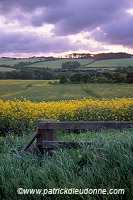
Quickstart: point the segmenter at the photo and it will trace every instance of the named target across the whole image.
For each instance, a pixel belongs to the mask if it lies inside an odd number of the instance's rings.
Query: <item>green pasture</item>
[[[97,68],[103,67],[104,68],[115,69],[116,67],[120,67],[133,66],[133,58],[116,59],[112,59],[104,60],[94,61],[94,59],[75,59],[63,58],[52,61],[45,61],[45,58],[29,58],[11,59],[12,58],[8,59],[0,58],[0,65],[8,65],[13,66],[18,63],[21,62],[31,62],[31,64],[29,65],[23,66],[26,67],[48,68],[46,67],[55,69],[57,68],[61,68],[61,64],[64,62],[73,61],[78,61],[82,65],[80,69]],[[37,62],[39,63],[34,63]]]
[[[0,58],[0,65],[7,65],[14,66],[14,65],[19,63],[20,62],[31,62],[30,66],[29,64],[23,67],[31,67],[48,68],[46,67],[55,69],[57,68],[61,68],[61,66],[62,62],[75,61],[77,61],[81,63],[81,65],[86,65],[94,61],[92,60],[94,59],[63,59],[65,58],[55,60],[53,61],[45,61],[45,58],[26,58],[14,59],[16,60],[9,58],[11,59],[6,59]],[[34,63],[37,62],[39,63]]]
[[[101,60],[96,61],[92,63],[85,67],[91,68],[94,67],[92,68],[97,68],[102,67],[100,68],[105,67],[109,68],[124,67],[133,66],[133,58],[126,58],[122,59],[115,59]]]
[[[93,63],[93,59],[61,59],[57,60],[51,61],[46,61],[37,63],[33,63],[33,64],[26,66],[29,67],[27,66],[31,67],[44,68],[53,68],[51,69],[61,68],[62,63],[65,62],[73,61],[77,61],[82,65],[86,65],[91,63],[92,61]]]
[[[21,99],[24,97],[32,101],[49,101],[56,100],[54,101],[63,100],[81,99],[84,98],[112,98],[119,97],[117,98],[126,97],[133,97],[133,84],[97,84],[93,83],[83,84],[58,84],[57,80],[53,81],[39,80],[0,80],[0,98],[4,100],[12,99],[17,98],[17,99]]]
[[[33,63],[39,61],[43,61],[46,59],[44,58],[27,58],[13,59],[10,58],[10,59],[5,58],[7,59],[3,58],[0,58],[0,65],[7,65],[14,66],[14,65],[19,63],[20,62],[29,62]]]
[[[10,72],[14,70],[16,69],[5,67],[0,67],[0,72]]]

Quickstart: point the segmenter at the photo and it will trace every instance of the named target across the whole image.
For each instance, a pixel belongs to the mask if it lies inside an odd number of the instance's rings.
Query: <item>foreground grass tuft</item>
[[[1,199],[39,199],[110,199],[133,199],[133,134],[132,130],[121,131],[109,130],[104,130],[100,131],[83,132],[78,135],[60,132],[59,139],[70,140],[92,140],[92,145],[83,147],[83,149],[76,150],[58,149],[53,157],[46,155],[45,156],[33,154],[28,154],[24,156],[20,156],[19,151],[27,141],[30,136],[28,135],[24,135],[19,137],[15,136],[9,136],[1,138],[1,176]],[[125,195],[105,195],[101,196],[91,195],[90,196],[81,194],[79,195],[59,195],[51,196],[31,195],[17,195],[17,188],[41,188],[39,189],[48,188],[75,188],[79,189],[92,188],[103,188],[108,189],[112,188],[119,189],[125,189]]]

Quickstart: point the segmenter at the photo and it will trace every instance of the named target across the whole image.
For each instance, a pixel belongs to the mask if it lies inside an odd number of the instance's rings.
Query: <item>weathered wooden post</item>
[[[133,129],[133,122],[131,121],[124,121],[120,122],[116,121],[73,121],[67,121],[57,122],[56,120],[52,120],[46,119],[48,120],[38,120],[37,130],[36,131],[29,141],[23,148],[21,151],[21,154],[23,154],[33,149],[29,148],[36,138],[37,140],[37,147],[34,148],[37,152],[38,148],[42,154],[44,151],[48,152],[49,155],[53,155],[53,152],[55,152],[55,148],[57,147],[64,148],[64,147],[71,148],[80,148],[84,145],[89,145],[93,143],[90,141],[84,141],[80,142],[74,141],[57,141],[57,137],[56,130],[60,129],[61,130],[67,130],[65,129],[74,130],[96,130],[105,128],[108,129]]]
[[[55,141],[57,140],[57,137],[56,130],[47,128],[45,129],[39,129],[39,124],[40,122],[44,122],[46,123],[46,127],[50,126],[49,125],[49,123],[54,122],[56,122],[56,120],[51,120],[45,119],[47,120],[38,120],[38,129],[37,142],[37,146],[42,154],[44,152],[44,148],[51,156],[54,152],[54,147],[53,147],[50,145],[46,144],[46,145],[45,149],[43,144],[42,146],[43,141],[49,141],[47,142],[52,141],[50,142]]]

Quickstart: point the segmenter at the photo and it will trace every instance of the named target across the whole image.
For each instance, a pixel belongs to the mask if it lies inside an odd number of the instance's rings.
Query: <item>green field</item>
[[[10,72],[14,70],[16,70],[16,69],[5,67],[0,67],[0,72]]]
[[[14,66],[14,65],[19,63],[20,62],[30,62],[32,63],[24,66],[25,67],[31,67],[48,68],[46,67],[50,68],[54,68],[53,69],[57,68],[61,68],[61,66],[62,62],[75,61],[77,61],[81,63],[81,65],[86,65],[94,61],[92,60],[94,59],[63,59],[65,58],[55,60],[53,61],[45,61],[45,58],[30,58],[14,59],[16,60],[12,59],[4,59],[0,58],[0,65],[7,65]]]
[[[91,68],[89,67],[97,68],[102,67],[100,68],[105,67],[109,68],[120,67],[124,67],[133,66],[133,58],[126,58],[122,59],[114,59],[102,60],[96,61],[92,63],[85,67]]]
[[[23,97],[32,101],[47,101],[56,100],[54,101],[69,99],[69,100],[73,99],[92,98],[104,98],[102,97],[110,98],[119,97],[117,98],[124,97],[133,97],[133,92],[132,94],[133,88],[133,84],[88,84],[58,84],[50,84],[48,81],[44,80],[0,80],[0,98],[4,100],[13,99],[15,98],[20,99]],[[58,81],[50,81],[50,82],[56,82]]]
[[[94,59],[61,59],[53,61],[48,61],[37,63],[36,63],[26,66],[29,67],[27,66],[31,67],[46,68],[53,68],[51,69],[61,68],[62,63],[65,62],[73,61],[77,61],[82,65],[86,65],[94,61],[92,60]]]
[[[7,65],[14,66],[14,65],[19,63],[20,62],[29,62],[33,63],[39,61],[43,61],[46,59],[44,58],[24,58],[20,59],[22,58],[18,59],[10,59],[12,58],[8,59],[0,58],[0,65]]]
[[[14,66],[14,65],[19,63],[20,62],[31,62],[31,64],[26,65],[23,67],[27,67],[48,68],[46,67],[55,69],[57,68],[61,68],[61,64],[64,62],[72,61],[76,61],[80,62],[81,66],[81,69],[98,68],[104,68],[115,69],[117,67],[122,67],[133,66],[133,58],[115,59],[101,60],[95,61],[92,59],[68,59],[63,58],[52,61],[45,61],[45,58],[29,58],[15,59],[4,59],[0,58],[0,65],[7,65]]]

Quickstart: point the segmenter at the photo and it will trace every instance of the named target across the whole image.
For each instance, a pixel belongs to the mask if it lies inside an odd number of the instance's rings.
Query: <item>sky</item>
[[[122,52],[133,53],[133,0],[0,0],[0,57],[4,56],[17,57],[46,56],[56,56],[60,57],[73,52],[83,53],[84,52],[96,53],[109,52]]]

